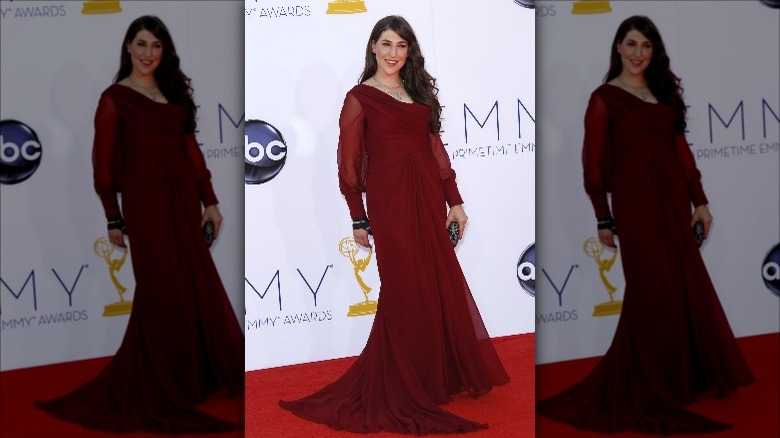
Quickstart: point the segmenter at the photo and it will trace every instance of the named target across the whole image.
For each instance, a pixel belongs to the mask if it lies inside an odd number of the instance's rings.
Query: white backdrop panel
[[[620,21],[634,14],[648,15],[659,27],[672,63],[672,70],[681,77],[689,110],[687,137],[703,176],[703,183],[715,221],[702,253],[730,323],[737,337],[779,331],[778,299],[762,282],[761,265],[765,256],[780,239],[780,192],[779,75],[778,11],[757,1],[685,2],[630,1],[590,2],[592,6],[608,4],[612,12],[572,14],[573,7],[587,2],[537,2],[540,83],[538,89],[540,138],[538,219],[545,225],[539,228],[538,241],[543,242],[538,263],[540,278],[536,320],[538,364],[603,354],[611,342],[618,316],[593,317],[593,305],[609,300],[594,260],[582,251],[585,240],[596,234],[593,210],[583,189],[581,161],[583,118],[590,93],[601,83],[609,63],[609,48]],[[616,298],[620,300],[625,286],[619,258],[606,277],[617,289]]]
[[[374,316],[347,317],[348,306],[363,299],[350,261],[339,253],[338,242],[351,234],[349,215],[337,183],[336,154],[339,114],[345,93],[358,82],[369,32],[378,19],[391,14],[402,15],[413,25],[426,59],[426,67],[437,79],[444,111],[442,136],[450,153],[470,219],[468,233],[456,251],[491,336],[531,332],[534,301],[519,285],[515,270],[519,255],[534,240],[534,13],[510,1],[492,2],[489,8],[466,1],[365,1],[367,12],[350,14],[327,14],[327,0],[291,2],[247,0],[246,5],[246,120],[262,120],[280,130],[286,144],[285,165],[275,178],[262,184],[248,184],[245,188],[246,364],[248,370],[355,355],[364,347]],[[373,290],[369,297],[376,300],[380,282],[373,258],[362,278]]]
[[[147,13],[159,16],[168,26],[182,61],[182,68],[192,79],[198,111],[199,135],[225,220],[219,239],[211,251],[238,316],[242,311],[243,187],[239,178],[243,124],[243,89],[242,2],[101,2],[120,7],[109,14],[86,14],[97,2],[68,2],[0,1],[2,62],[0,73],[0,119],[21,121],[37,133],[41,152],[40,164],[34,174],[21,183],[0,185],[1,202],[0,309],[2,348],[0,369],[5,370],[110,355],[116,351],[125,329],[127,316],[102,317],[103,306],[119,299],[110,278],[107,262],[93,252],[93,243],[106,232],[102,207],[92,188],[91,152],[94,114],[99,95],[113,80],[125,31],[132,20]],[[134,283],[129,258],[117,274],[119,282],[128,288],[126,297],[131,299]],[[119,250],[110,257],[120,258]],[[178,316],[170,315],[172,325]]]

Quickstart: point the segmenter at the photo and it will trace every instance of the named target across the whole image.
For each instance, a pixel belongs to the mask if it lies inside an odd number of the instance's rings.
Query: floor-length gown
[[[707,204],[693,156],[685,138],[673,129],[675,113],[671,106],[646,102],[616,86],[604,84],[592,94],[586,115],[583,155],[585,187],[592,201],[597,218],[611,215],[606,192],[612,192],[612,214],[616,227],[626,284],[622,310],[611,346],[592,372],[581,381],[559,394],[536,403],[540,415],[584,429],[605,432],[635,431],[660,434],[713,432],[730,428],[729,424],[701,416],[683,407],[705,393],[722,396],[734,391],[737,386],[751,383],[754,378],[736,342],[691,232],[691,203],[696,206]]]
[[[194,408],[210,394],[221,391],[231,396],[241,396],[243,389],[243,335],[211,257],[200,226],[202,213],[200,204],[211,205],[217,202],[203,156],[193,135],[184,132],[184,109],[178,105],[159,103],[126,86],[114,84],[102,94],[95,118],[95,140],[93,152],[95,187],[103,203],[107,218],[121,216],[116,194],[121,190],[122,209],[136,283],[132,310],[121,346],[109,363],[94,379],[65,396],[35,404],[54,416],[93,429],[113,432],[206,433],[235,429],[240,426],[209,415]]]
[[[419,103],[404,103],[373,87],[361,83],[347,94],[340,118],[341,131],[338,154],[340,187],[345,196],[353,218],[365,215],[362,194],[365,190],[368,215],[373,233],[381,286],[377,311],[367,344],[361,354],[341,378],[312,395],[296,401],[281,401],[281,405],[301,417],[339,429],[357,432],[387,431],[416,434],[462,432],[481,429],[488,426],[450,414],[437,405],[449,401],[454,394],[465,391],[476,397],[509,380],[488,335],[462,272],[445,228],[446,206],[462,203],[446,151],[438,135],[430,135],[429,126],[430,108]]]

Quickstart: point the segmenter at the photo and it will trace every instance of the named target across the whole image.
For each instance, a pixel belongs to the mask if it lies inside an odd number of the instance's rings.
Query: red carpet
[[[695,437],[702,438],[780,438],[780,333],[738,338],[739,344],[756,378],[753,384],[739,389],[724,399],[702,398],[690,407],[693,411],[717,420],[728,422],[734,424],[734,429],[718,433],[690,435],[674,435],[675,438]],[[595,366],[599,357],[540,365],[536,367],[537,385],[537,393],[540,398],[551,396],[583,378]],[[577,430],[570,426],[537,417],[536,422],[537,438],[585,438],[609,436],[611,438],[647,438],[651,435],[637,433],[601,434]]]
[[[8,371],[0,373],[0,438],[95,438],[102,437],[147,438],[161,436],[147,433],[114,434],[92,431],[77,425],[58,420],[35,408],[32,401],[37,398],[46,399],[62,395],[87,381],[101,370],[111,357],[102,358]],[[204,411],[227,420],[237,422],[241,420],[243,413],[242,399],[228,399],[224,397],[214,397],[198,407]],[[216,435],[177,435],[181,438],[242,438],[245,432],[240,430]]]
[[[250,372],[246,374],[246,438],[280,437],[287,438],[307,437],[325,438],[339,436],[357,436],[348,432],[337,432],[323,425],[303,420],[278,406],[279,399],[293,399],[306,396],[338,378],[355,359],[347,358]],[[491,392],[477,399],[461,395],[445,406],[448,411],[472,420],[489,423],[489,429],[468,434],[475,437],[497,437],[534,438],[534,373],[534,334],[528,334],[494,339],[494,344],[511,380],[507,385],[494,388]],[[398,434],[378,433],[370,437],[398,437]],[[432,437],[453,435],[427,435]]]

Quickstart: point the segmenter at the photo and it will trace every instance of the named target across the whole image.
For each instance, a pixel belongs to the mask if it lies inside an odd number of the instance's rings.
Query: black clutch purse
[[[214,240],[215,234],[215,227],[213,221],[207,221],[203,226],[202,230],[203,230],[204,237],[207,245],[210,248]]]
[[[454,248],[456,246],[460,238],[460,231],[459,222],[453,221],[448,225],[447,229],[451,244]]]
[[[699,247],[701,246],[704,239],[704,225],[702,221],[699,221],[695,222],[692,228],[693,235],[696,242]]]

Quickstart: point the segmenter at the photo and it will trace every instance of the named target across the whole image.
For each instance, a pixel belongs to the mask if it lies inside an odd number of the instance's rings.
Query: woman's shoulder
[[[621,107],[626,104],[631,102],[632,95],[617,85],[607,82],[600,85],[595,89],[592,92],[590,96],[590,102],[602,105],[608,107]]]
[[[591,95],[601,99],[608,103],[612,103],[622,101],[632,102],[636,99],[641,99],[628,90],[623,87],[613,80],[614,81],[609,81],[602,84],[593,91]]]
[[[101,94],[101,100],[108,99],[116,102],[118,101],[122,101],[128,98],[133,90],[127,86],[119,83],[113,83],[106,88],[105,88]]]
[[[356,97],[358,98],[366,94],[366,89],[372,87],[364,82],[354,85],[346,94],[347,96],[351,96]]]
[[[102,94],[112,95],[113,94],[121,93],[124,89],[129,88],[128,86],[120,84],[121,83],[113,83],[103,90]]]
[[[365,104],[369,104],[371,100],[372,96],[372,87],[364,83],[359,83],[354,86],[349,90],[347,92],[345,96],[345,105],[349,103],[354,105],[361,106]]]
[[[133,90],[128,87],[117,83],[113,83],[103,90],[98,101],[98,106],[99,110],[108,111],[116,111],[120,113],[124,112],[123,109],[132,106],[134,101]]]
[[[114,84],[112,84],[102,90],[99,95],[101,99],[111,95],[112,93],[111,89]]]
[[[125,80],[120,80],[119,82],[113,83],[106,88],[102,93],[103,95],[115,98],[130,98],[130,99],[142,97],[147,98],[142,94],[129,85],[129,83]]]
[[[121,104],[124,100],[121,89],[118,89],[119,85],[115,84],[111,84],[105,89],[101,93],[99,97],[98,104],[99,108],[116,110],[119,104]]]
[[[619,87],[609,82],[607,82],[600,85],[592,91],[591,96],[603,97],[613,96],[615,92],[620,90]]]

